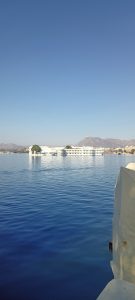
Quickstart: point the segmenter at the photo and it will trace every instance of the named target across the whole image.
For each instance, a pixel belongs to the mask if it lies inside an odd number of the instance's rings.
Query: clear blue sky
[[[129,0],[24,0],[0,0],[0,142],[12,142],[20,144],[30,144],[34,143],[55,145],[60,144],[75,143],[87,136],[122,138],[135,138],[135,0]]]

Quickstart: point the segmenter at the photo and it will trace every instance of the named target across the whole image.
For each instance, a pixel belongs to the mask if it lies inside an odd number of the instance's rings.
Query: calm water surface
[[[47,300],[88,299],[94,300],[106,284],[112,277],[112,273],[109,265],[111,257],[108,251],[108,242],[111,238],[114,188],[120,166],[126,166],[127,162],[135,161],[135,156],[111,156],[79,158],[45,157],[30,158],[26,155],[13,154],[15,155],[1,155],[0,158],[0,299],[3,300],[28,300]]]

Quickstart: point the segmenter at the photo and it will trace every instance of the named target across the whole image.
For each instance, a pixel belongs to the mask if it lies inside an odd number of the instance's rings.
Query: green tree
[[[35,153],[40,153],[41,151],[41,147],[35,144],[36,145],[33,145],[31,149],[32,153],[37,152]]]
[[[130,152],[130,154],[134,154],[135,153],[135,149],[131,149]]]
[[[64,148],[67,149],[72,149],[71,145],[68,145]]]

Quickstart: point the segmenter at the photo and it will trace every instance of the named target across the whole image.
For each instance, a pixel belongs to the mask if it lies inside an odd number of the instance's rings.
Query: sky
[[[0,143],[14,143],[22,145],[38,144],[59,145],[74,144],[88,136],[120,138],[130,139],[135,137],[135,0],[32,0],[0,0]]]

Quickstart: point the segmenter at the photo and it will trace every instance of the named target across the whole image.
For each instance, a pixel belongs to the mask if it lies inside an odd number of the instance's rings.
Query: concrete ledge
[[[119,280],[113,279],[114,280],[110,281],[102,292],[97,299],[98,300],[135,300],[135,285],[126,281],[122,280]]]

